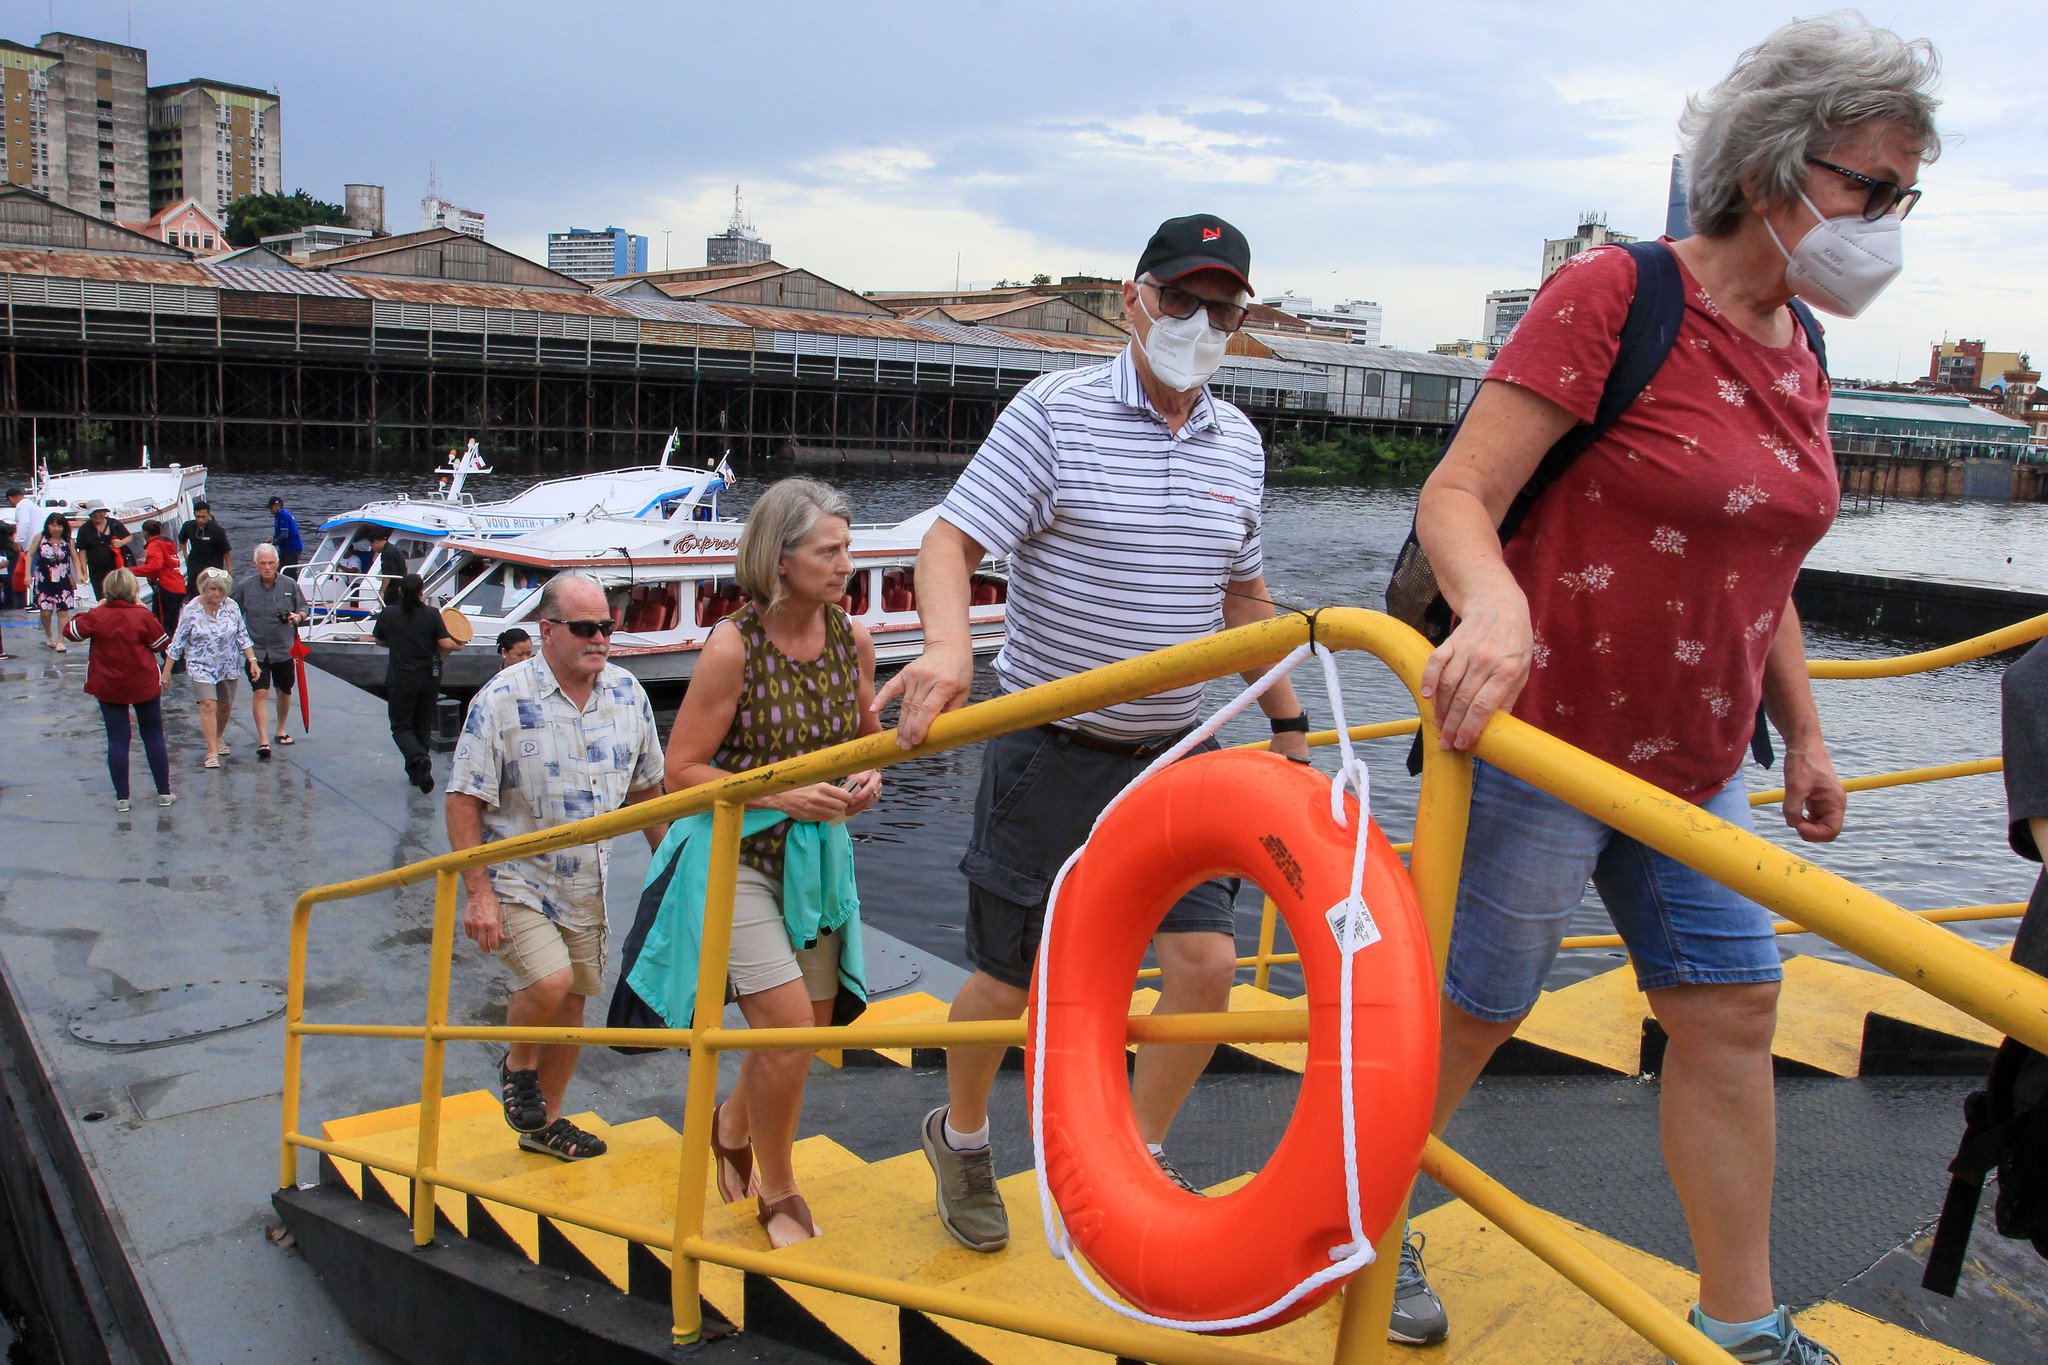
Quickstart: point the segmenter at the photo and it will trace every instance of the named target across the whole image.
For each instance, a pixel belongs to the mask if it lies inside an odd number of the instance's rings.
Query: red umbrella
[[[295,664],[296,682],[303,730],[310,734],[310,700],[307,688],[307,675],[306,660],[312,651],[294,629],[294,641],[289,652]]]

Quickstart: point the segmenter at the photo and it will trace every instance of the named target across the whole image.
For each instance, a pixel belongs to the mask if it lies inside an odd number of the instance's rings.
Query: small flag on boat
[[[729,453],[721,456],[714,472],[727,487],[733,486],[736,482],[736,474],[729,462]]]

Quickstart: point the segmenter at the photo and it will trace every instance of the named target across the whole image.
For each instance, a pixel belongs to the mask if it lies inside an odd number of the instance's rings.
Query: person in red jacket
[[[154,590],[156,616],[166,635],[174,633],[186,598],[187,585],[177,542],[165,535],[161,521],[151,520],[143,525],[146,542],[143,560],[136,570],[137,576],[150,582]]]
[[[161,808],[173,805],[168,757],[161,716],[161,681],[156,658],[168,649],[169,637],[161,622],[138,602],[139,590],[136,574],[124,568],[109,572],[103,583],[101,605],[68,620],[63,631],[73,641],[91,641],[85,690],[98,701],[107,734],[109,771],[114,787],[118,814],[130,811],[130,707],[134,710]]]

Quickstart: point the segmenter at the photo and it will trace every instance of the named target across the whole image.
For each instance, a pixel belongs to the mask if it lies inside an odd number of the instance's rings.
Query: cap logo
[[[1202,241],[1207,242],[1220,240],[1222,235],[1220,227],[1203,227],[1201,235]]]

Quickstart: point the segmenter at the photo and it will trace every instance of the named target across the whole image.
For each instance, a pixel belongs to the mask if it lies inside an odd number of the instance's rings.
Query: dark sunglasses
[[[546,622],[563,627],[578,638],[588,640],[600,634],[610,638],[616,628],[616,622],[608,618],[597,620],[566,620],[555,618],[541,618]]]
[[[1903,188],[1895,182],[1876,178],[1817,158],[1807,157],[1808,163],[1839,175],[1865,187],[1869,194],[1861,216],[1867,221],[1877,222],[1890,214],[1905,219],[1922,196],[1922,190]]]
[[[1169,317],[1182,320],[1192,317],[1200,309],[1207,309],[1209,324],[1219,331],[1229,333],[1237,331],[1247,318],[1248,309],[1232,302],[1205,299],[1175,285],[1153,283],[1153,287],[1159,298],[1161,312]]]

